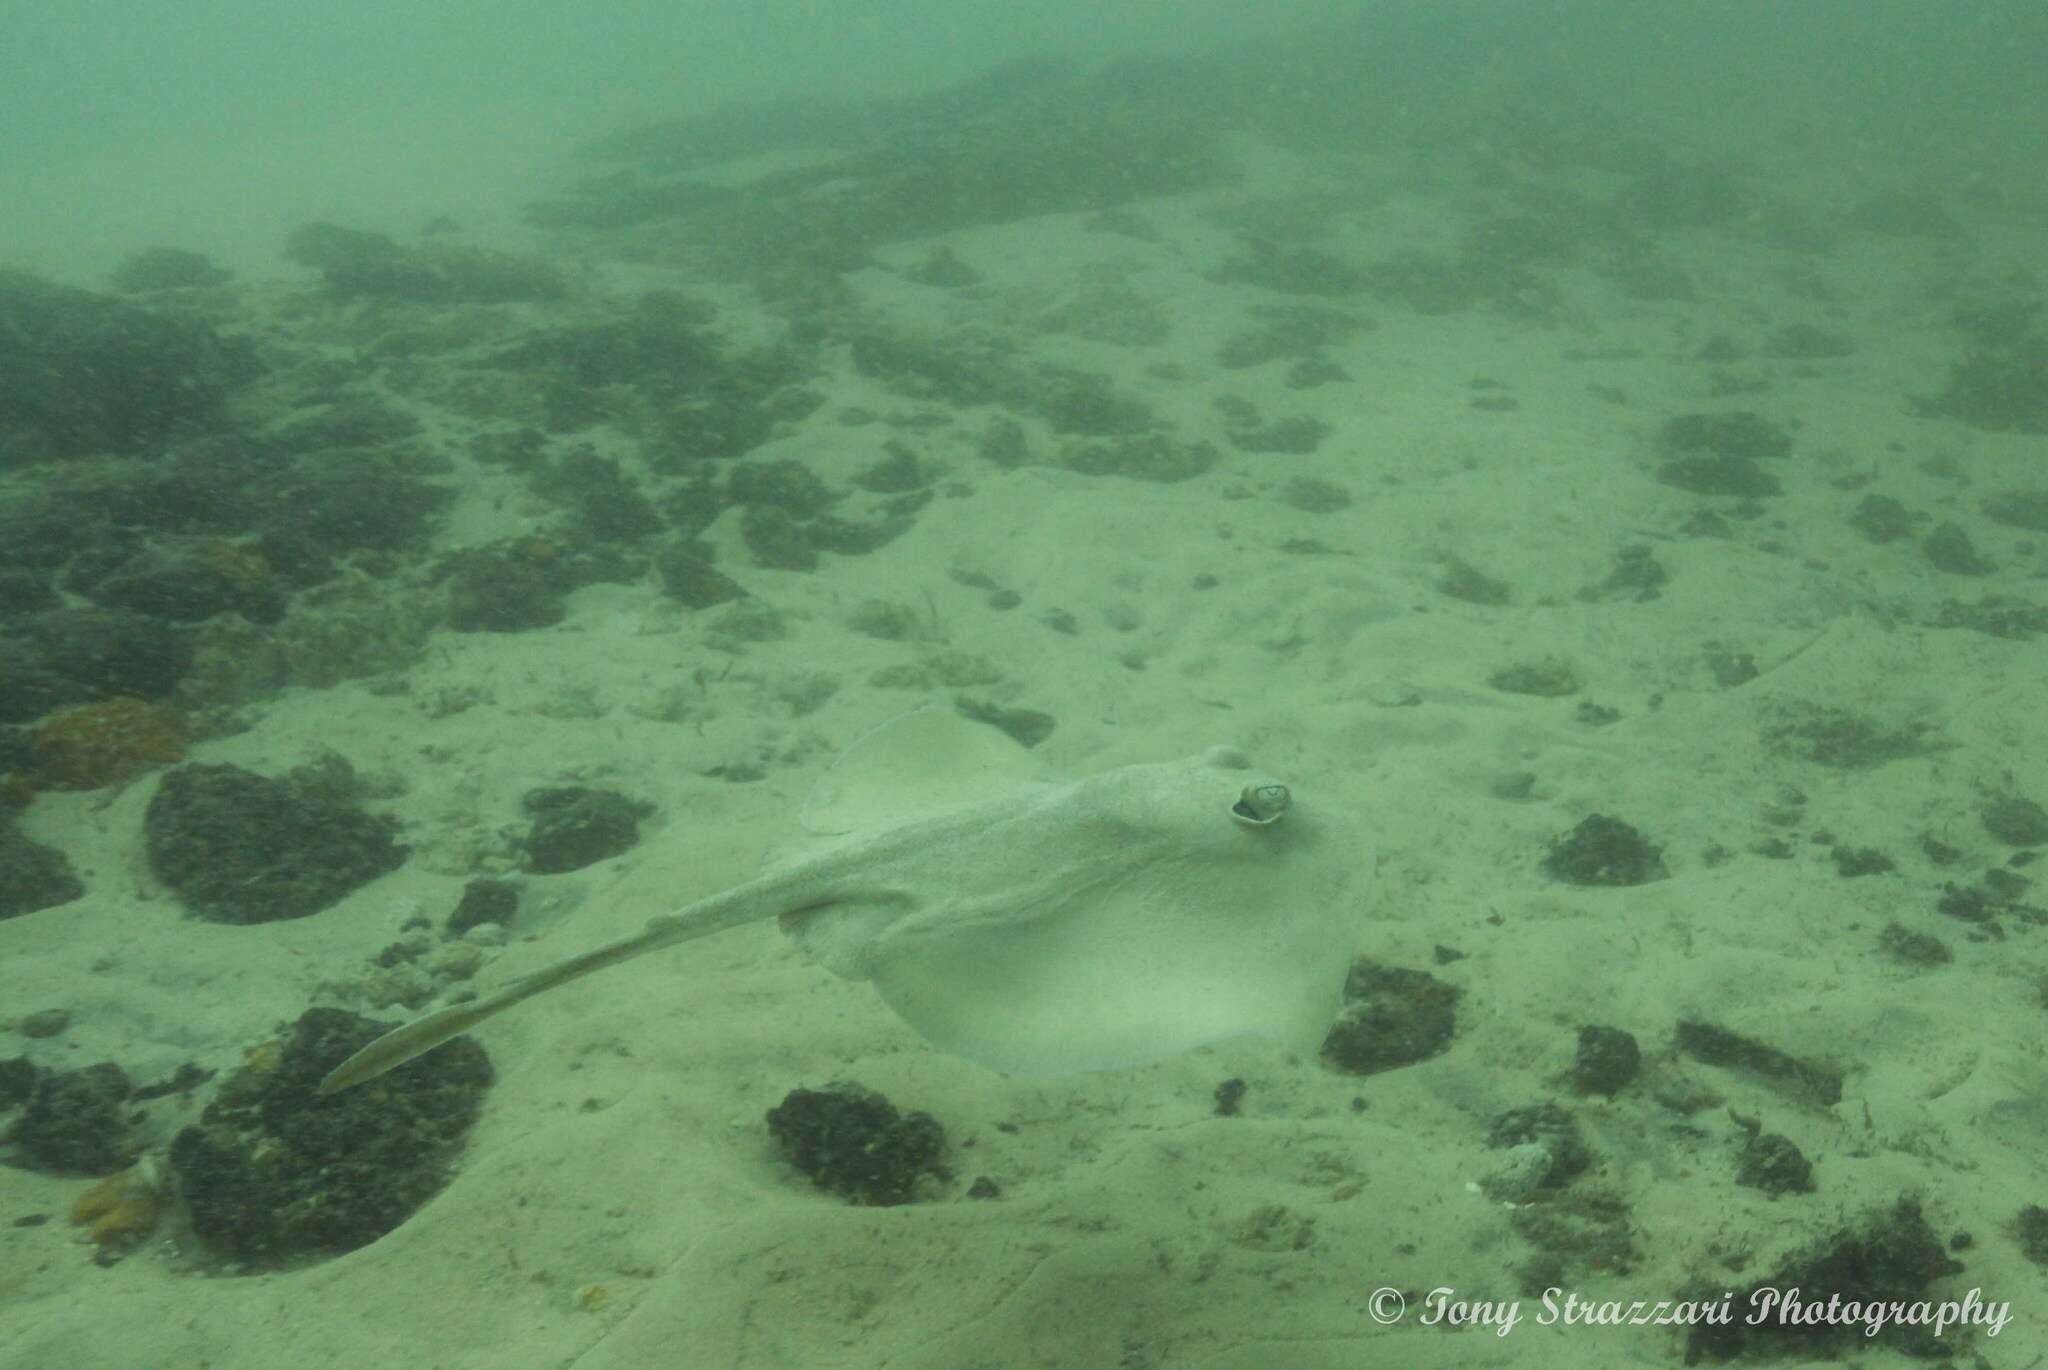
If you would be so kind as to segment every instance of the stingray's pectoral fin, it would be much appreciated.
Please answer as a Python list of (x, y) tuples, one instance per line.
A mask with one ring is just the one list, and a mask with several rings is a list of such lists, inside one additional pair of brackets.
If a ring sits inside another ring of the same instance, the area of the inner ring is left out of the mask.
[(316, 1091), (319, 1096), (331, 1095), (376, 1078), (468, 1030), (506, 1005), (492, 999), (438, 1010), (381, 1035), (347, 1058), (321, 1081)]

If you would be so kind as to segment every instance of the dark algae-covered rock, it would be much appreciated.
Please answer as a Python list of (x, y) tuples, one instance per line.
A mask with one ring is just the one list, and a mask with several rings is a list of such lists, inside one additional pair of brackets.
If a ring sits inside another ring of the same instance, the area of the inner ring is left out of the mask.
[(1542, 866), (1553, 878), (1578, 886), (1634, 886), (1667, 877), (1660, 847), (1648, 841), (1632, 826), (1619, 819), (1597, 813), (1588, 816), (1569, 833), (1555, 840)]
[(332, 905), (359, 886), (402, 865), (409, 850), (395, 841), (391, 822), (304, 786), (263, 776), (232, 765), (186, 765), (168, 772), (148, 808), (144, 834), (150, 867), (195, 913), (216, 922), (253, 923), (308, 916)]
[(578, 787), (557, 787), (532, 790), (523, 797), (523, 807), (535, 817), (525, 842), (527, 870), (535, 873), (550, 874), (578, 870), (629, 850), (639, 839), (638, 821), (652, 813), (652, 807), (613, 791)]
[(862, 1206), (891, 1206), (912, 1201), (923, 1178), (946, 1179), (944, 1128), (923, 1111), (905, 1114), (880, 1094), (849, 1083), (832, 1085), (821, 1090), (795, 1089), (767, 1114), (768, 1129), (784, 1156), (817, 1185)]
[(494, 1073), (481, 1047), (465, 1036), (391, 1072), (379, 1086), (320, 1098), (314, 1091), (326, 1072), (393, 1024), (372, 1022), (338, 1009), (316, 1007), (302, 1015), (286, 1038), (257, 1046), (193, 1125), (177, 1133), (169, 1157), (196, 1234), (216, 1253), (260, 1271), (309, 1257), (340, 1254), (361, 1247), (393, 1230), (445, 1184), (452, 1161), (478, 1114)]
[(121, 1169), (132, 1161), (140, 1145), (128, 1119), (133, 1086), (125, 1072), (109, 1061), (78, 1069), (53, 1072), (38, 1077), (23, 1114), (13, 1127), (12, 1138), (23, 1158), (33, 1168), (56, 1174), (105, 1175)]
[(84, 895), (84, 887), (63, 852), (35, 841), (22, 833), (8, 810), (0, 806), (0, 920), (69, 902)]

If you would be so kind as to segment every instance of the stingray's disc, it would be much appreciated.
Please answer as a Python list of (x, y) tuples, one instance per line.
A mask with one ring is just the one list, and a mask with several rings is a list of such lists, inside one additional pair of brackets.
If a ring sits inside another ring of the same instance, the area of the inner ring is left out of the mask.
[(1026, 750), (997, 729), (967, 720), (948, 707), (924, 706), (881, 724), (852, 743), (815, 784), (801, 809), (800, 820), (806, 831), (823, 836), (839, 836), (873, 830), (921, 818), (1027, 786), (1043, 778)]
[[(1115, 1068), (1156, 1060), (1239, 1035), (1259, 1035), (1311, 1050), (1333, 1022), (1357, 934), (1360, 908), (1351, 890), (1372, 868), (1369, 845), (1347, 816), (1312, 803), (1288, 805), (1285, 821), (1247, 824), (1231, 808), (1246, 787), (1241, 755), (1214, 749), (1179, 761), (1121, 767), (1076, 781), (1028, 788), (1020, 798), (938, 819), (911, 843), (874, 848), (835, 900), (816, 903), (783, 920), (785, 929), (835, 973), (872, 981), (892, 1008), (935, 1047), (1000, 1070), (1041, 1074)], [(1250, 788), (1280, 790), (1281, 781), (1255, 777)]]

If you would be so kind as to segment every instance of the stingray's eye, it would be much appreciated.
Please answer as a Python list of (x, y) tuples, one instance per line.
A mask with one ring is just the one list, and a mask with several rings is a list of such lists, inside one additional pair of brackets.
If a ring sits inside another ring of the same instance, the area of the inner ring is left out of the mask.
[(1275, 783), (1245, 786), (1231, 810), (1233, 817), (1243, 825), (1257, 827), (1270, 826), (1284, 814), (1290, 805), (1291, 797), (1287, 786)]

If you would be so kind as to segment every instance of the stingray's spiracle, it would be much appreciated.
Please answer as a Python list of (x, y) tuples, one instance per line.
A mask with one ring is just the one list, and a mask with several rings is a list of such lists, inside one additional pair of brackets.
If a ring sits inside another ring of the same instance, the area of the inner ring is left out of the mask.
[(1254, 827), (1271, 826), (1284, 814), (1290, 805), (1291, 797), (1287, 786), (1275, 783), (1246, 785), (1231, 810), (1233, 817), (1243, 825)]

